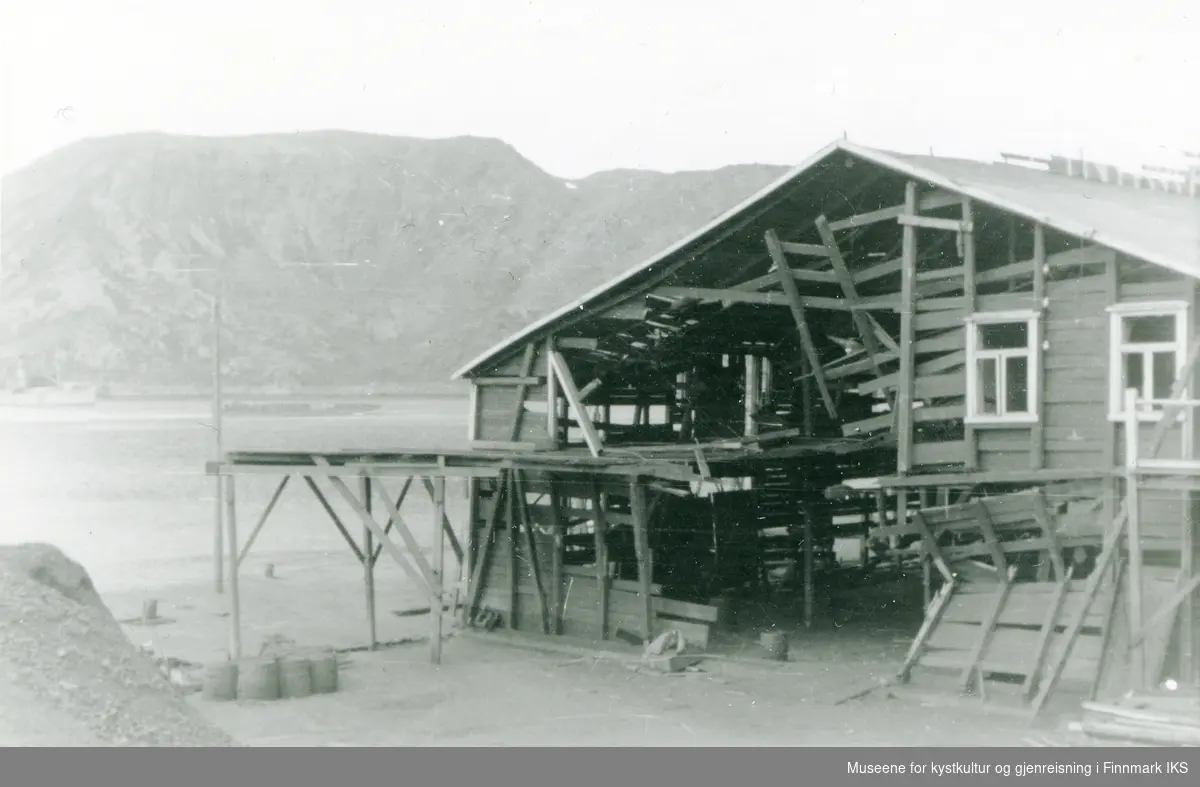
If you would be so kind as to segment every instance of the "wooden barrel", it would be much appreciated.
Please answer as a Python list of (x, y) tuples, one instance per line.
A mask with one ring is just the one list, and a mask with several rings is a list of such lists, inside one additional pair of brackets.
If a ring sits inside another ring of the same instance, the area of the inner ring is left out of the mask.
[(780, 661), (786, 661), (788, 658), (788, 648), (789, 644), (787, 635), (782, 632), (776, 631), (763, 632), (760, 636), (760, 644), (769, 659)]
[(290, 699), (308, 697), (313, 693), (311, 664), (308, 659), (300, 655), (288, 655), (279, 659), (279, 669), (280, 694), (283, 699)]
[(279, 662), (274, 658), (265, 657), (243, 661), (239, 666), (237, 689), (238, 698), (244, 700), (274, 700), (280, 698), (280, 681)]
[(311, 681), (311, 691), (315, 694), (327, 694), (336, 692), (338, 688), (338, 661), (336, 652), (330, 649), (320, 651), (310, 654), (309, 658)]
[(206, 699), (214, 701), (231, 701), (236, 699), (238, 691), (238, 667), (237, 663), (230, 661), (211, 664), (206, 667), (201, 695)]

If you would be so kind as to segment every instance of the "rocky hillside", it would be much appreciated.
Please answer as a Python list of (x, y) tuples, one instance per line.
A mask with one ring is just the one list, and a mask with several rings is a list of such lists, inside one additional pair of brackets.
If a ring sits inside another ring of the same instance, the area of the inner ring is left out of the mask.
[(143, 386), (205, 386), (210, 373), (212, 269), (223, 268), (227, 373), (236, 385), (293, 388), (315, 385), (391, 385), (444, 379), (458, 364), (520, 327), (654, 253), (765, 185), (782, 171), (775, 167), (741, 166), (700, 173), (604, 172), (573, 182), (547, 174), (501, 141), (477, 138), (427, 140), (331, 132), (234, 138), (197, 138), (146, 134), (86, 141), (55, 152), (3, 180), (0, 314), (0, 379), (10, 383), (19, 356), (30, 375), (58, 375), (65, 381)]

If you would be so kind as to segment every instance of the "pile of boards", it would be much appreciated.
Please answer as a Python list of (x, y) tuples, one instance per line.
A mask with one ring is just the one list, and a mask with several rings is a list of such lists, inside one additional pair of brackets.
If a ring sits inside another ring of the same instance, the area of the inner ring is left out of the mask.
[(1130, 694), (1110, 703), (1085, 702), (1082, 707), (1084, 712), (1082, 720), (1071, 727), (1093, 738), (1156, 746), (1200, 746), (1200, 692), (1163, 692)]

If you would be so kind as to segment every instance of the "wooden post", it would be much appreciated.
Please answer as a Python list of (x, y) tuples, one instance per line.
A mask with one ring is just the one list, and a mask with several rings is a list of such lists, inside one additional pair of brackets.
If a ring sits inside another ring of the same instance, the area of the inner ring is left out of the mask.
[[(1140, 498), (1139, 479), (1137, 470), (1138, 462), (1140, 427), (1137, 411), (1137, 391), (1129, 388), (1125, 393), (1124, 403), (1125, 409), (1126, 486), (1128, 574), (1128, 624), (1130, 632), (1141, 632), (1143, 615), (1142, 586), (1142, 555), (1140, 539)], [(1129, 665), (1131, 673), (1131, 688), (1135, 690), (1142, 688), (1145, 682), (1145, 647), (1139, 643), (1132, 647), (1129, 656)]]
[(442, 651), (445, 593), (444, 571), (445, 555), (445, 530), (444, 526), (445, 506), (445, 490), (446, 480), (444, 476), (437, 476), (433, 479), (434, 491), (433, 548), (433, 574), (431, 586), (431, 660), (434, 665), (441, 665)]
[(564, 597), (563, 588), (564, 538), (559, 488), (555, 478), (552, 474), (548, 477), (549, 491), (549, 500), (551, 508), (552, 550), (551, 577), (552, 587), (550, 593), (551, 604), (550, 633), (554, 635), (562, 634), (563, 602)]
[[(964, 228), (960, 235), (962, 246), (964, 305), (964, 318), (969, 318), (974, 314), (976, 307), (976, 250), (974, 230), (966, 228), (973, 227), (973, 206), (970, 199), (963, 199), (961, 205), (961, 215)], [(978, 441), (975, 427), (967, 422), (964, 426), (965, 458), (965, 470), (970, 471), (977, 470), (979, 465)], [(998, 566), (998, 570), (1003, 571), (1003, 568)], [(972, 373), (969, 369), (967, 375)]]
[(507, 526), (509, 558), (509, 604), (510, 610), (507, 623), (510, 630), (515, 630), (516, 624), (518, 597), (518, 578), (517, 574), (519, 562), (517, 556), (519, 548), (517, 530), (518, 524), (518, 496), (521, 492), (520, 488), (516, 481), (517, 475), (516, 470), (510, 471), (506, 518)]
[(237, 534), (235, 477), (231, 474), (224, 483), (226, 508), (225, 523), (228, 531), (226, 540), (228, 549), (230, 604), (230, 648), (231, 660), (241, 660), (242, 654), (241, 619), (238, 560), (238, 541)]
[[(1044, 388), (1045, 370), (1045, 353), (1039, 346), (1036, 350), (1037, 367), (1029, 372), (1034, 385), (1033, 400), (1039, 416), (1031, 431), (1031, 469), (1039, 471), (1045, 464), (1045, 441), (1043, 420), (1045, 416)], [(1039, 223), (1034, 225), (1033, 282), (1033, 292), (1034, 306), (1038, 313), (1038, 329), (1037, 334), (1039, 341), (1045, 334), (1046, 287), (1045, 282), (1046, 252), (1044, 226)]]
[(646, 497), (646, 489), (639, 478), (635, 477), (630, 483), (630, 499), (635, 541), (635, 550), (638, 563), (638, 576), (642, 607), (642, 616), (645, 633), (645, 642), (649, 643), (653, 638), (653, 629), (654, 617), (653, 613), (651, 565), (650, 560), (648, 509)]
[(803, 537), (804, 541), (804, 617), (805, 627), (811, 629), (813, 624), (814, 614), (814, 542), (814, 522), (815, 506), (811, 503), (806, 503), (804, 509)]
[[(910, 471), (912, 466), (915, 344), (914, 325), (916, 290), (917, 244), (916, 227), (906, 222), (902, 228), (900, 329), (900, 348), (897, 408), (898, 473), (904, 475)], [(910, 181), (906, 183), (905, 198), (905, 215), (914, 216), (918, 209), (917, 183)]]
[(555, 350), (554, 336), (546, 338), (544, 352), (546, 360), (545, 366), (547, 399), (547, 419), (546, 426), (549, 440), (556, 449), (560, 443), (559, 418), (559, 395), (558, 380), (553, 368), (552, 357)]
[[(369, 637), (368, 642), (369, 649), (373, 651), (377, 648), (377, 624), (376, 595), (374, 578), (375, 552), (373, 530), (363, 524), (363, 555), (364, 583), (366, 598), (366, 607)], [(363, 504), (368, 514), (372, 514), (372, 480), (369, 475), (364, 474), (361, 479), (361, 491), (363, 499)]]
[[(1197, 664), (1195, 614), (1195, 590), (1183, 599), (1180, 611), (1180, 671), (1180, 676), (1183, 680), (1193, 684), (1200, 684), (1200, 669)], [(1196, 545), (1194, 535), (1195, 526), (1192, 515), (1192, 496), (1189, 492), (1185, 498), (1184, 515), (1182, 519), (1181, 546), (1181, 581), (1187, 583), (1196, 576), (1195, 557)]]
[(607, 525), (604, 507), (604, 496), (601, 492), (599, 481), (593, 481), (592, 495), (596, 572), (599, 601), (597, 623), (599, 641), (607, 639), (607, 617), (609, 602), (608, 556), (606, 543)]
[[(480, 492), (480, 481), (473, 477), (468, 479), (467, 490), (467, 525), (463, 548), (463, 557), (460, 563), (459, 580), (460, 585), (473, 575), (474, 566), (479, 554), (478, 523), (480, 512), (479, 500)], [(463, 605), (464, 623), (469, 623), (469, 604)], [(470, 596), (471, 587), (462, 588)]]
[(748, 354), (745, 358), (745, 370), (744, 393), (745, 416), (744, 433), (746, 437), (757, 435), (757, 412), (759, 408), (759, 390), (761, 382), (761, 372), (758, 357)]

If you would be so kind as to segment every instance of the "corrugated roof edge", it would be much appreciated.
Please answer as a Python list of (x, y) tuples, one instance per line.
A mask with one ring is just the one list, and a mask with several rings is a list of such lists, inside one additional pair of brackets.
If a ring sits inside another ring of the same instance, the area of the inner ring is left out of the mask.
[(897, 154), (857, 145), (844, 140), (838, 140), (826, 146), (779, 179), (656, 255), (554, 312), (538, 320), (477, 356), (452, 375), (451, 380), (459, 380), (469, 375), (516, 343), (535, 334), (574, 311), (583, 308), (596, 299), (648, 270), (751, 208), (760, 201), (793, 182), (822, 160), (839, 151), (847, 153), (879, 166), (1040, 223), (1067, 234), (1082, 238), (1192, 277), (1200, 278), (1178, 260), (1165, 258), (1151, 250), (1141, 248), (1121, 238), (1113, 237), (1100, 228), (1087, 226), (1068, 217), (1043, 215), (1025, 205), (989, 192), (985, 189), (961, 184), (949, 177), (904, 160)]

